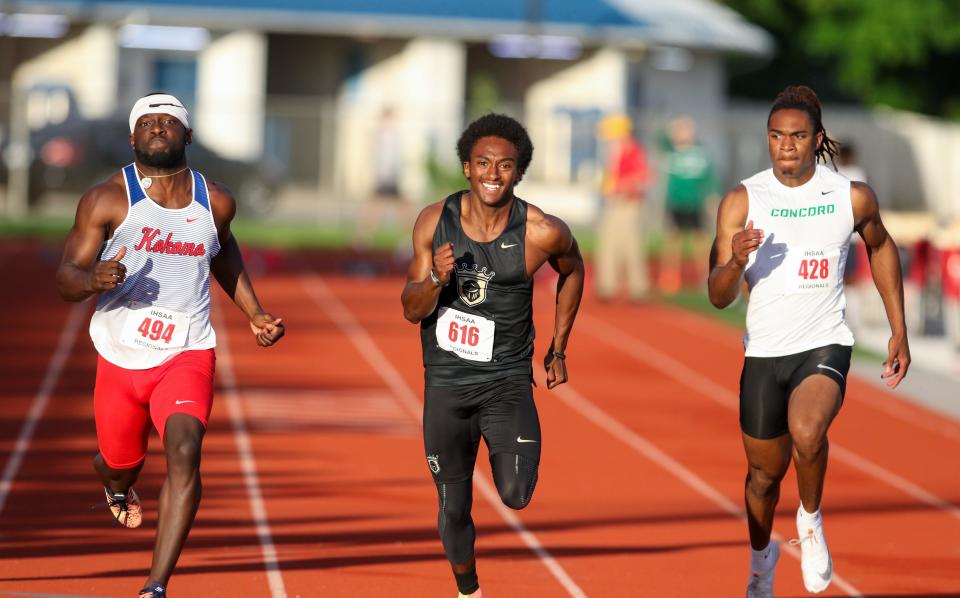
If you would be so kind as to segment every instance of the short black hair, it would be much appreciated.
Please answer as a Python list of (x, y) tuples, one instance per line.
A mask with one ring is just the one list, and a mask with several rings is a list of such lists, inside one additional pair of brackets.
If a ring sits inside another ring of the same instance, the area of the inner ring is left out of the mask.
[(477, 141), (484, 137), (493, 136), (502, 138), (513, 144), (518, 152), (518, 160), (517, 167), (519, 176), (523, 176), (532, 159), (533, 145), (525, 128), (517, 120), (502, 114), (490, 113), (478, 118), (468, 125), (459, 138), (457, 145), (458, 155), (461, 163), (469, 162), (472, 150)]

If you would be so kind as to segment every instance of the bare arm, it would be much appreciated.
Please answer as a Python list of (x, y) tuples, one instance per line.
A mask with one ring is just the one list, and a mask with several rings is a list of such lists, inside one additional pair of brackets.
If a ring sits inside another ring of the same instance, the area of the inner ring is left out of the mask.
[(894, 389), (905, 376), (911, 362), (905, 321), (902, 274), (898, 251), (895, 242), (886, 230), (881, 220), (878, 201), (874, 192), (869, 186), (863, 183), (853, 182), (851, 189), (851, 194), (856, 229), (864, 241), (874, 283), (882, 299), (891, 331), (891, 337), (888, 343), (888, 355), (884, 365), (883, 378), (888, 378), (887, 385)]
[(554, 333), (550, 349), (544, 359), (544, 367), (547, 373), (547, 385), (548, 389), (564, 383), (568, 380), (565, 359), (565, 351), (582, 298), (585, 274), (584, 262), (577, 243), (567, 225), (560, 219), (544, 214), (541, 219), (535, 219), (528, 231), (531, 244), (536, 248), (546, 253), (549, 264), (560, 275), (557, 284), (555, 322)]
[(230, 225), (236, 213), (236, 203), (230, 191), (221, 185), (210, 183), (211, 207), (217, 227), (219, 241), (221, 246), (219, 253), (211, 262), (211, 271), (218, 283), (237, 306), (247, 317), (258, 344), (265, 347), (273, 345), (284, 335), (285, 331), (282, 320), (265, 311), (258, 300), (243, 261), (241, 250), (231, 230)]
[(746, 189), (741, 185), (726, 194), (718, 206), (717, 230), (710, 257), (710, 271), (708, 279), (708, 290), (711, 303), (718, 308), (725, 308), (735, 300), (743, 279), (743, 275), (751, 252), (757, 250), (763, 241), (763, 230), (754, 229), (752, 221), (746, 222), (748, 211), (748, 198)]
[(95, 294), (114, 289), (125, 280), (126, 268), (121, 262), (127, 248), (122, 247), (108, 260), (98, 260), (98, 255), (104, 242), (123, 220), (126, 214), (126, 197), (122, 187), (111, 180), (93, 187), (84, 194), (78, 205), (73, 226), (68, 233), (61, 262), (56, 273), (56, 283), (59, 294), (65, 301), (81, 301)]
[[(418, 323), (431, 314), (436, 308), (442, 287), (450, 282), (453, 270), (454, 258), (452, 244), (439, 248), (435, 256), (433, 248), (433, 237), (444, 204), (440, 202), (426, 207), (420, 214), (414, 226), (413, 235), (414, 255), (409, 266), (407, 279), (401, 297), (405, 318), (412, 323)], [(431, 276), (431, 270), (441, 283), (436, 283)]]

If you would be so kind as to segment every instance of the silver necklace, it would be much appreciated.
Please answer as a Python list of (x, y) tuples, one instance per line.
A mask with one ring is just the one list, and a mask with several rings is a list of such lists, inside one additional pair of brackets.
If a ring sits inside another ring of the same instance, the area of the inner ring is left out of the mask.
[(143, 177), (140, 181), (144, 189), (148, 189), (152, 186), (154, 178), (163, 178), (167, 177), (174, 176), (183, 172), (189, 168), (185, 167), (178, 171), (174, 173), (162, 175), (157, 175), (147, 176), (137, 167), (137, 172)]

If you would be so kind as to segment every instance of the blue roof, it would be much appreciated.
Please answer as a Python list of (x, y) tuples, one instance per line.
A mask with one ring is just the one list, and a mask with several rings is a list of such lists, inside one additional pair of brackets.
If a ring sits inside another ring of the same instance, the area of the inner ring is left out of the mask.
[[(526, 2), (519, 0), (486, 0), (481, 3), (469, 3), (446, 0), (407, 0), (400, 2), (389, 0), (270, 0), (269, 4), (261, 0), (151, 0), (134, 4), (220, 8), (261, 11), (266, 10), (348, 13), (382, 16), (389, 15), (395, 16), (516, 21), (527, 21)], [(636, 21), (601, 0), (540, 0), (543, 21), (547, 22), (583, 25), (623, 26), (636, 25)], [(106, 0), (97, 4), (132, 4), (128, 1)]]
[(486, 40), (500, 33), (537, 33), (576, 36), (583, 42), (595, 44), (660, 44), (767, 55), (772, 52), (773, 42), (768, 33), (744, 20), (738, 13), (714, 0), (485, 0), (475, 3), (452, 0), (44, 0), (43, 7), (57, 7), (81, 20), (113, 21), (146, 18), (150, 24), (193, 25), (224, 30), (248, 27), (271, 32), (408, 37), (426, 35), (448, 36), (466, 40)]
[(288, 11), (312, 13), (335, 13), (371, 16), (385, 16), (463, 19), (478, 19), (494, 21), (527, 22), (527, 5), (538, 5), (542, 22), (594, 26), (635, 26), (644, 24), (602, 0), (486, 0), (477, 3), (461, 2), (450, 0), (244, 0), (81, 0), (87, 7), (102, 6), (176, 7), (194, 9), (219, 9), (264, 12)]

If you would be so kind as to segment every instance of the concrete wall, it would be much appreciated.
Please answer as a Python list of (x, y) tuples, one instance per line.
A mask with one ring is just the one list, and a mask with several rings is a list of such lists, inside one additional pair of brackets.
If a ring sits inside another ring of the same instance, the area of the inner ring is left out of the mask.
[(425, 166), (432, 147), (435, 152), (452, 152), (459, 134), (463, 110), (465, 58), (463, 44), (452, 40), (421, 38), (404, 43), (398, 52), (394, 52), (389, 44), (370, 48), (369, 65), (362, 72), (350, 77), (342, 84), (338, 101), (337, 145), (335, 189), (352, 198), (365, 199), (372, 193), (374, 186), (372, 164), (377, 149), (374, 142), (380, 117), (385, 108), (392, 109), (401, 129), (401, 192), (408, 197), (421, 199), (429, 186)]
[[(919, 172), (920, 186), (911, 190), (905, 189), (901, 191), (904, 200), (914, 198), (925, 199), (924, 206), (944, 221), (960, 219), (960, 125), (914, 114), (884, 111), (875, 114), (875, 121), (879, 127), (903, 138), (909, 147), (911, 156), (911, 169), (915, 168)], [(891, 168), (887, 174), (895, 178), (902, 169)]]
[(75, 37), (22, 64), (16, 71), (14, 77), (14, 93), (20, 93), (35, 85), (63, 84), (72, 90), (80, 116), (86, 118), (99, 118), (107, 116), (116, 108), (117, 86), (117, 62), (118, 50), (115, 31), (112, 27), (97, 25), (88, 28)]
[(194, 112), (195, 122), (191, 123), (200, 141), (224, 157), (242, 160), (253, 160), (259, 157), (263, 150), (264, 113), (266, 89), (267, 44), (265, 34), (253, 31), (239, 31), (216, 37), (199, 55), (197, 74), (197, 105)]
[[(627, 110), (627, 97), (628, 59), (624, 52), (614, 49), (601, 49), (584, 59), (553, 75), (535, 82), (531, 85), (525, 101), (526, 126), (532, 137), (539, 141), (537, 160), (531, 170), (532, 177), (549, 180), (557, 179), (567, 182), (577, 177), (571, 170), (571, 122), (568, 110), (597, 110), (603, 113)], [(587, 176), (587, 185), (592, 177)]]

